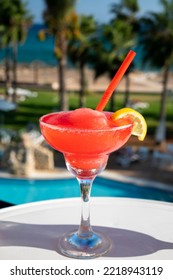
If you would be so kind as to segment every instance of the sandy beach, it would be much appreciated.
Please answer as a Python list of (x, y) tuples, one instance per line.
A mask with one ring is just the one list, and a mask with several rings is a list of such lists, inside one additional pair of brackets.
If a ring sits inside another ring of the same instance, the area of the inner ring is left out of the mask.
[[(25, 65), (18, 64), (17, 79), (19, 84), (29, 84), (41, 86), (48, 86), (55, 90), (58, 88), (57, 67), (49, 67), (43, 64), (39, 65), (35, 64)], [(130, 90), (134, 92), (157, 92), (155, 93), (161, 92), (162, 88), (162, 82), (163, 78), (161, 73), (151, 72), (145, 72), (135, 71), (132, 73), (130, 73)], [(95, 80), (94, 77), (94, 71), (87, 68), (85, 71), (87, 80), (88, 90), (95, 91), (104, 91), (108, 85), (110, 81), (108, 76), (104, 75), (99, 78)], [(67, 90), (79, 90), (80, 88), (79, 82), (80, 80), (79, 70), (72, 68), (66, 68), (65, 75)], [(173, 73), (171, 73), (169, 77), (168, 88), (169, 90), (173, 91)], [(125, 91), (125, 78), (123, 78), (118, 86), (118, 91)], [(4, 68), (2, 65), (0, 68), (0, 79), (2, 82), (5, 78), (5, 73)]]

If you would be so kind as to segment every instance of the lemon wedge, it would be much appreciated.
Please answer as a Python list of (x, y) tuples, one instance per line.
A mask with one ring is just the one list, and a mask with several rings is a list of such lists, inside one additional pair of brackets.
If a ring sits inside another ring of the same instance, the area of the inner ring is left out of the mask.
[(147, 126), (146, 122), (144, 118), (140, 113), (133, 109), (129, 108), (122, 108), (111, 115), (111, 119), (114, 121), (115, 121), (122, 118), (130, 118), (132, 121), (134, 125), (133, 124), (132, 135), (133, 135), (137, 136), (140, 141), (143, 141), (146, 135), (147, 131)]

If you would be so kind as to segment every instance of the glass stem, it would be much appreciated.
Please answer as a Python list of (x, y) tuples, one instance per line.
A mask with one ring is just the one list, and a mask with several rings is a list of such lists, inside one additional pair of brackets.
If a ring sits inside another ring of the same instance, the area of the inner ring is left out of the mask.
[(90, 196), (92, 185), (94, 178), (84, 179), (80, 179), (78, 178), (79, 185), (80, 187), (82, 202), (81, 219), (81, 223), (78, 230), (78, 234), (81, 238), (85, 238), (89, 237), (93, 234), (92, 229), (90, 223)]

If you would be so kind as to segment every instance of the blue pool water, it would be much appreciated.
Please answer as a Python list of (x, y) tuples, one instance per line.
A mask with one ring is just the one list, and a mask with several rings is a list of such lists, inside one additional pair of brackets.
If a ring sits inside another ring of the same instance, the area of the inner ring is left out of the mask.
[[(0, 178), (0, 199), (10, 203), (17, 204), (21, 204), (30, 202), (34, 202), (43, 200), (60, 198), (79, 197), (80, 195), (78, 184), (76, 178), (60, 179), (52, 179), (34, 180), (22, 179)], [(101, 177), (97, 177), (94, 182), (91, 195), (94, 196), (125, 197), (158, 200), (169, 202), (173, 202), (173, 189), (168, 191), (168, 190), (161, 189), (150, 186), (145, 187), (141, 186), (131, 183), (126, 183), (109, 179), (106, 179)]]

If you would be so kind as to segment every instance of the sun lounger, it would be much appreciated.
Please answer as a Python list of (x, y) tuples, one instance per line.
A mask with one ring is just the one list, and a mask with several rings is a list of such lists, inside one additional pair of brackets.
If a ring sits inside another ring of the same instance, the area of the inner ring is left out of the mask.
[(172, 165), (173, 163), (173, 155), (168, 153), (163, 153), (159, 151), (155, 151), (153, 152), (152, 161), (155, 166), (157, 166), (163, 168), (169, 165)]
[(141, 147), (139, 148), (137, 154), (138, 152), (139, 160), (142, 161), (146, 161), (148, 159), (149, 155), (149, 151), (148, 147)]

